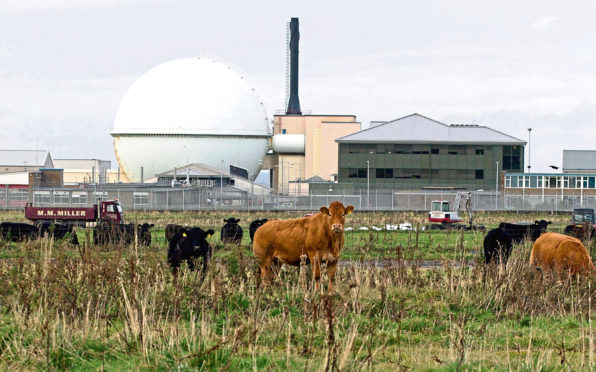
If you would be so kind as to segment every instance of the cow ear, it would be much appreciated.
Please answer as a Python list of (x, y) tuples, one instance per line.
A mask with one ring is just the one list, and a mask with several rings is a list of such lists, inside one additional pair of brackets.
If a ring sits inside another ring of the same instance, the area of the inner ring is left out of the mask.
[(348, 215), (352, 213), (354, 211), (354, 207), (351, 205), (350, 205), (345, 208), (344, 215)]
[(329, 209), (327, 207), (323, 206), (320, 209), (320, 211), (322, 214), (329, 215)]
[(224, 219), (223, 222), (226, 223), (228, 222), (228, 219)]

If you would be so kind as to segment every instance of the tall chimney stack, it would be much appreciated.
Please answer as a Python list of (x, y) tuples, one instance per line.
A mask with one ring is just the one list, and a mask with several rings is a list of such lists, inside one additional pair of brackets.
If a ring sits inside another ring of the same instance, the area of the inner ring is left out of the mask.
[(300, 103), (298, 95), (298, 68), (299, 64), (298, 60), (299, 54), (299, 23), (298, 18), (291, 18), (290, 27), (290, 94), (286, 114), (301, 115)]

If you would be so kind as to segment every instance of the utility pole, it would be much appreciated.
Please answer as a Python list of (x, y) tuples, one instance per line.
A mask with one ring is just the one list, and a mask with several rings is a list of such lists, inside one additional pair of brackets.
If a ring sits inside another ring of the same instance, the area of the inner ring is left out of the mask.
[(528, 128), (528, 164), (527, 169), (528, 167), (528, 173), (532, 172), (531, 171), (531, 132), (532, 128)]
[(367, 206), (370, 207), (370, 187), (369, 178), (370, 180), (369, 173), (370, 173), (369, 168), (370, 170), (369, 164), (369, 160), (366, 161), (367, 165)]
[(497, 160), (496, 165), (496, 169), (495, 194), (495, 210), (499, 209), (498, 208), (498, 195), (499, 171), (499, 163)]

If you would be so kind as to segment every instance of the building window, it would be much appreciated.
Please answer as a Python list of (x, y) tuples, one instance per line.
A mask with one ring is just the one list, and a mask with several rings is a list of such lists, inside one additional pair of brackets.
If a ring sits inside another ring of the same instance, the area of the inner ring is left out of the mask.
[(484, 179), (484, 170), (480, 169), (477, 169), (475, 172), (475, 179)]
[(476, 149), (476, 155), (484, 155), (484, 149)]
[(8, 192), (8, 198), (9, 202), (12, 201), (28, 201), (28, 190), (26, 189), (9, 189)]
[(54, 197), (54, 203), (57, 204), (68, 204), (70, 201), (69, 192), (67, 191), (54, 191), (53, 195)]
[(358, 174), (357, 169), (353, 168), (349, 168), (348, 171), (348, 177), (351, 178), (357, 178)]
[(133, 195), (133, 202), (135, 206), (145, 206), (149, 205), (149, 193), (147, 192), (134, 192)]
[(521, 146), (503, 146), (503, 170), (521, 170)]
[(539, 177), (535, 176), (530, 176), (530, 183), (529, 187), (534, 188), (538, 187), (537, 186), (537, 178)]
[(73, 192), (72, 195), (72, 204), (82, 205), (86, 205), (87, 203), (87, 193), (85, 192)]
[(431, 148), (431, 154), (439, 154), (439, 149), (437, 148)]
[(588, 188), (592, 189), (596, 188), (596, 178), (594, 177), (588, 177)]
[(51, 202), (51, 198), (50, 191), (35, 191), (34, 194), (34, 202), (37, 203), (42, 204), (40, 203), (50, 204)]
[(393, 169), (391, 168), (377, 168), (376, 171), (376, 178), (393, 178)]
[(543, 176), (538, 176), (537, 179), (537, 186), (538, 188), (542, 188), (543, 186)]
[(505, 175), (505, 186), (506, 188), (510, 188), (511, 186), (511, 176), (507, 175), (506, 177)]
[(358, 171), (358, 178), (367, 178), (367, 168), (359, 168)]
[(94, 203), (98, 203), (98, 201), (103, 200), (107, 200), (107, 192), (94, 192), (93, 195), (93, 199)]

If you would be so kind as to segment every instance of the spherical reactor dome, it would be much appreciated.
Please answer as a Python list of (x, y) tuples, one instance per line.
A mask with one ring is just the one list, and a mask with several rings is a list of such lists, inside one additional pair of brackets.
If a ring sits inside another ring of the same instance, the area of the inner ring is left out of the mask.
[(123, 172), (131, 182), (141, 182), (141, 167), (143, 171), (143, 179), (153, 178), (157, 174), (191, 163), (201, 163), (228, 171), (230, 164), (247, 169), (252, 178), (257, 176), (268, 146), (268, 119), (263, 105), (244, 77), (225, 64), (206, 58), (190, 58), (170, 61), (156, 66), (140, 77), (128, 90), (120, 103), (112, 133), (116, 157)]

